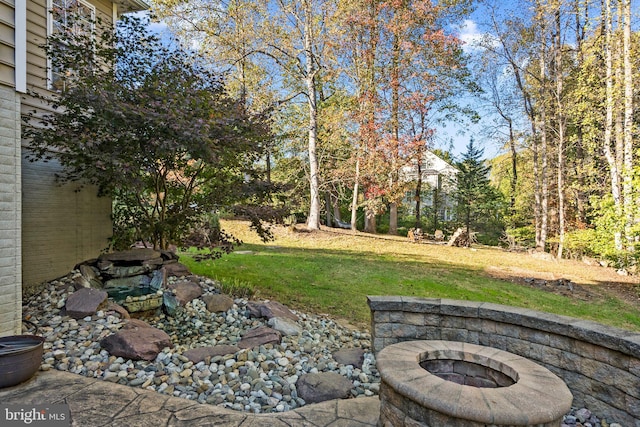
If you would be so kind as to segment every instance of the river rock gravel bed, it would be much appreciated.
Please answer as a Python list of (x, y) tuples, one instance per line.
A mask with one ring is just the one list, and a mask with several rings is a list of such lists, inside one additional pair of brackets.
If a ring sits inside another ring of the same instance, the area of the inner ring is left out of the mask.
[[(210, 313), (201, 299), (195, 299), (182, 308), (172, 317), (160, 314), (142, 319), (151, 325), (164, 331), (170, 336), (174, 346), (163, 350), (153, 361), (134, 361), (111, 355), (99, 345), (102, 339), (118, 331), (126, 322), (117, 312), (108, 310), (97, 311), (95, 315), (76, 320), (63, 314), (67, 297), (75, 290), (73, 282), (76, 272), (64, 278), (47, 283), (42, 291), (27, 299), (23, 307), (24, 317), (37, 326), (37, 333), (45, 338), (42, 370), (55, 369), (166, 394), (253, 413), (284, 412), (307, 404), (298, 394), (296, 384), (301, 375), (322, 372), (335, 372), (350, 380), (353, 385), (351, 397), (371, 396), (379, 394), (380, 380), (371, 346), (370, 333), (344, 327), (328, 317), (296, 312), (302, 333), (296, 336), (284, 336), (278, 345), (269, 344), (223, 356), (210, 357), (209, 362), (192, 362), (184, 354), (187, 350), (199, 347), (237, 344), (245, 332), (254, 327), (267, 325), (267, 319), (250, 317), (246, 299), (235, 299), (232, 308), (223, 313)], [(562, 427), (622, 427), (615, 423), (608, 423), (584, 408), (575, 408), (564, 417)], [(334, 361), (333, 353), (344, 348), (360, 348), (365, 352), (361, 369)], [(204, 294), (220, 293), (215, 282), (206, 278), (198, 278)]]
[[(207, 362), (194, 363), (182, 354), (195, 347), (236, 344), (248, 329), (267, 324), (266, 318), (250, 318), (246, 299), (235, 299), (232, 308), (223, 313), (208, 313), (205, 303), (199, 298), (189, 302), (171, 318), (163, 314), (142, 318), (149, 324), (164, 331), (171, 337), (174, 347), (165, 349), (152, 361), (133, 361), (111, 355), (99, 345), (101, 340), (119, 330), (126, 322), (116, 312), (103, 310), (94, 315), (77, 320), (65, 315), (63, 311), (66, 299), (74, 290), (73, 275), (48, 283), (42, 292), (29, 298), (23, 309), (24, 316), (38, 326), (38, 334), (45, 336), (43, 370), (56, 369), (198, 401), (255, 413), (287, 411), (302, 406), (306, 402), (297, 394), (296, 383), (301, 375), (322, 372), (336, 372), (353, 382), (352, 397), (371, 396), (378, 394), (380, 379), (371, 350), (369, 333), (345, 328), (330, 318), (297, 312), (302, 333), (296, 336), (283, 336), (280, 345), (268, 344), (223, 356), (214, 356)], [(340, 364), (333, 359), (332, 353), (343, 348), (360, 347), (364, 352), (364, 360), (361, 368)], [(200, 284), (205, 294), (219, 292), (214, 281), (199, 277)]]

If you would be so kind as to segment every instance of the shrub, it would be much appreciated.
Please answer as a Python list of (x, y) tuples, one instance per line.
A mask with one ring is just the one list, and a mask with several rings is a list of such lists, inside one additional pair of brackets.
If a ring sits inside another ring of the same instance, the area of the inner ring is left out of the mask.
[(500, 241), (511, 249), (523, 248), (523, 249), (535, 247), (535, 227), (531, 225), (529, 226), (510, 228), (506, 229)]
[(603, 248), (597, 249), (600, 245), (598, 242), (598, 232), (594, 229), (582, 229), (569, 232), (565, 234), (564, 244), (564, 248), (567, 252), (567, 256), (570, 258), (579, 259), (586, 255), (591, 257), (600, 255)]
[(222, 75), (203, 65), (201, 60), (187, 50), (168, 48), (166, 42), (149, 31), (146, 20), (125, 15), (117, 24), (117, 31), (109, 24), (99, 25), (98, 32), (82, 31), (78, 33), (58, 32), (47, 41), (46, 52), (55, 67), (70, 71), (64, 74), (65, 89), (52, 95), (32, 93), (38, 100), (52, 109), (50, 113), (38, 114), (34, 111), (24, 115), (23, 137), (30, 141), (29, 161), (49, 161), (53, 156), (64, 168), (58, 177), (61, 182), (74, 181), (96, 185), (101, 196), (109, 196), (114, 202), (114, 247), (125, 247), (135, 241), (150, 242), (154, 247), (166, 248), (171, 244), (180, 244), (203, 215), (223, 205), (234, 209), (246, 205), (244, 212), (262, 214), (253, 205), (263, 206), (270, 195), (270, 186), (264, 184), (263, 173), (255, 167), (255, 160), (263, 155), (265, 143), (271, 137), (265, 118), (252, 116), (239, 101), (228, 96)]
[(237, 279), (233, 279), (235, 280), (224, 282), (219, 283), (219, 286), (221, 293), (237, 298), (251, 299), (255, 296), (256, 292), (255, 286), (247, 282), (241, 281)]

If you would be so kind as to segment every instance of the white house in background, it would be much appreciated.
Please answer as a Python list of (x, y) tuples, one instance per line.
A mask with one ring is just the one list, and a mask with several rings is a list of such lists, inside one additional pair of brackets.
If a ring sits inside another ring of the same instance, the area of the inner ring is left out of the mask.
[(42, 46), (51, 32), (65, 25), (66, 15), (63, 10), (67, 8), (79, 9), (90, 17), (100, 17), (107, 22), (116, 20), (121, 13), (149, 9), (148, 4), (142, 0), (0, 0), (0, 337), (21, 332), (23, 292), (35, 291), (40, 283), (66, 274), (77, 262), (97, 256), (107, 245), (112, 231), (110, 218), (111, 200), (97, 198), (95, 188), (85, 188), (79, 191), (76, 185), (59, 186), (53, 181), (59, 166), (54, 163), (31, 163), (24, 160), (26, 142), (21, 139), (21, 114), (41, 107), (28, 94), (29, 90), (40, 91), (55, 90), (56, 74), (47, 68), (48, 62)]
[[(410, 165), (404, 166), (400, 172), (400, 178), (403, 182), (412, 183), (417, 183), (419, 170), (422, 181), (420, 200), (420, 205), (422, 209), (427, 208), (433, 208), (436, 196), (438, 199), (438, 214), (439, 220), (448, 221), (454, 219), (454, 206), (453, 193), (456, 187), (456, 179), (457, 169), (429, 150), (425, 151), (419, 169), (417, 160)], [(415, 215), (416, 201), (415, 185), (412, 190), (406, 190), (402, 205), (405, 212), (410, 215)]]

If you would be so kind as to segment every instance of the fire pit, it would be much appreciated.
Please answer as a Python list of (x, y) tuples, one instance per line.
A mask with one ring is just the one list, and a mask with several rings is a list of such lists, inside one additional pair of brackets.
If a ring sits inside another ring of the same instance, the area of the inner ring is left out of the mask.
[(498, 349), (465, 343), (445, 341), (407, 341), (385, 347), (377, 356), (377, 364), (381, 377), (380, 401), (381, 407), (379, 426), (403, 426), (412, 425), (464, 427), (497, 426), (515, 426), (560, 427), (564, 415), (570, 410), (573, 397), (563, 381), (547, 369), (527, 359)]

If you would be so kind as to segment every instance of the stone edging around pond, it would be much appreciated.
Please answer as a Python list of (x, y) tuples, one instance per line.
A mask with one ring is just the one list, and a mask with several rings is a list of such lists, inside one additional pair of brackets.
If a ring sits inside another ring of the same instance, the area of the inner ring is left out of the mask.
[(525, 309), (489, 303), (393, 296), (368, 296), (372, 317), (372, 344), (375, 354), (390, 344), (411, 340), (443, 340), (464, 342), (492, 347), (522, 356), (542, 365), (563, 379), (573, 394), (575, 406), (584, 406), (609, 420), (614, 420), (627, 427), (640, 427), (640, 333), (614, 328), (594, 322)]

